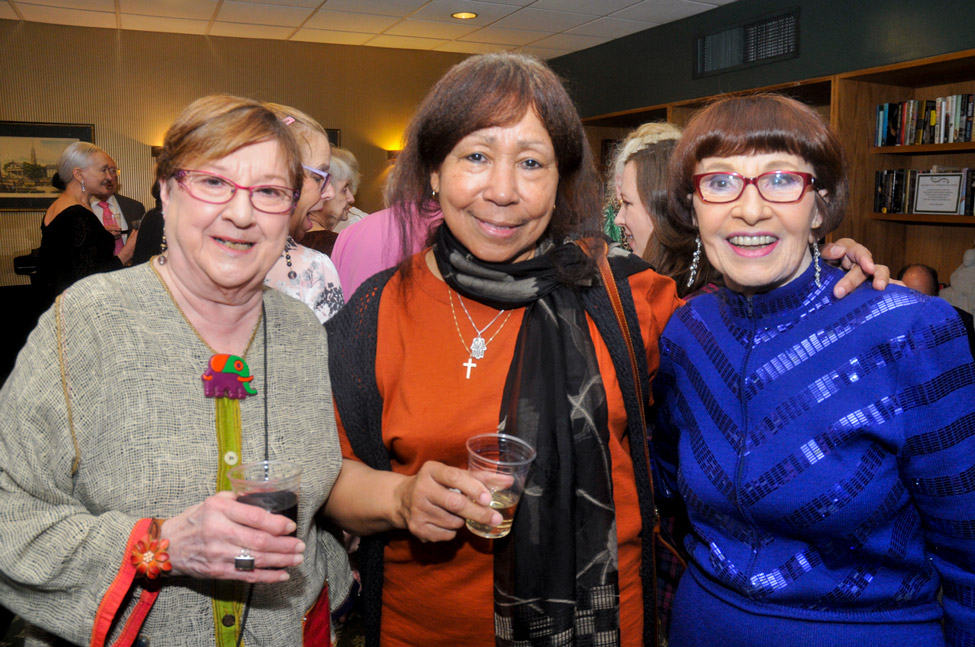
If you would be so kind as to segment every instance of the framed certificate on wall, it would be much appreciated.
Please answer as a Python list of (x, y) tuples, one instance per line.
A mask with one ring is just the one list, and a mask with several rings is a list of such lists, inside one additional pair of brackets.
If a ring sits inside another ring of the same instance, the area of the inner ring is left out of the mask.
[(964, 173), (936, 173), (918, 172), (917, 177), (917, 184), (914, 208), (914, 213), (921, 214), (958, 214), (964, 178)]

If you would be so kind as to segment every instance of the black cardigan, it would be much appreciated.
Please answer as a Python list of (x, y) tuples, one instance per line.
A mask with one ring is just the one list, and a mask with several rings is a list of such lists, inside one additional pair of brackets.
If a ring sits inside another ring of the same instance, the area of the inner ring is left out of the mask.
[[(383, 404), (375, 379), (379, 306), (383, 290), (397, 268), (393, 268), (375, 275), (362, 284), (345, 307), (326, 323), (329, 340), (329, 371), (336, 408), (352, 448), (358, 458), (373, 469), (391, 471), (390, 456), (382, 440), (381, 423)], [(607, 346), (621, 387), (628, 419), (628, 431), (642, 522), (642, 559), (640, 573), (644, 595), (644, 645), (656, 645), (656, 588), (653, 532), (656, 522), (650, 467), (641, 457), (645, 456), (647, 439), (637, 407), (646, 405), (637, 399), (629, 354), (606, 291), (598, 280), (594, 287), (584, 289), (583, 297), (586, 309)], [(383, 554), (387, 538), (383, 533), (362, 538), (358, 552), (361, 578), (366, 647), (379, 647), (383, 575)], [(611, 257), (610, 261), (623, 305), (636, 356), (643, 394), (649, 393), (649, 379), (645, 349), (641, 335), (632, 333), (640, 328), (628, 280), (629, 275), (649, 269), (645, 263), (633, 255)]]

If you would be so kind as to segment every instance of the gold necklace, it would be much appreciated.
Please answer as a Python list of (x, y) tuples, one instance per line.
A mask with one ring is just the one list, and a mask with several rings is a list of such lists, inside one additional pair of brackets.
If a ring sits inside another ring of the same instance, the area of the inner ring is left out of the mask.
[(452, 291), (448, 286), (448, 297), (455, 326), (463, 346), (469, 354), (468, 361), (462, 364), (466, 368), (466, 379), (470, 380), (470, 372), (476, 365), (473, 360), (483, 358), (488, 344), (494, 339), (510, 318), (512, 311), (509, 310), (507, 315), (493, 335), (486, 342), (481, 335), (506, 311), (502, 310), (482, 329), (478, 330), (458, 293), (458, 298), (472, 326), (475, 330), (476, 335), (469, 348), (460, 330), (452, 298)]

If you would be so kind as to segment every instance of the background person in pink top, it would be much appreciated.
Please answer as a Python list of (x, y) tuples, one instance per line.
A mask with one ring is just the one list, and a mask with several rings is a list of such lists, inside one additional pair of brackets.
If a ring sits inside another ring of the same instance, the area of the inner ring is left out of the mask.
[(429, 218), (422, 237), (418, 236), (411, 241), (408, 254), (404, 254), (401, 230), (398, 220), (397, 211), (398, 207), (394, 206), (378, 211), (347, 227), (340, 232), (334, 246), (331, 257), (337, 269), (346, 301), (348, 300), (362, 282), (374, 274), (394, 266), (425, 246), (427, 235), (442, 219), (442, 215), (439, 211)]

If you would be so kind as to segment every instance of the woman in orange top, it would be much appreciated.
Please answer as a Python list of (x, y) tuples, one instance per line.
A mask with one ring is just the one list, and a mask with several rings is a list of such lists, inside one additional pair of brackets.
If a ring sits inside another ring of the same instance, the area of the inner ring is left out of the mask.
[[(434, 232), (432, 247), (364, 283), (347, 306), (328, 322), (331, 380), (346, 461), (325, 510), (346, 530), (365, 536), (360, 551), (367, 645), (652, 645), (656, 644), (652, 544), (654, 513), (649, 463), (630, 358), (605, 288), (600, 283), (596, 259), (608, 254), (600, 234), (598, 183), (584, 132), (573, 104), (555, 75), (537, 59), (511, 54), (473, 56), (448, 71), (423, 102), (409, 130), (386, 199), (391, 204), (416, 205), (407, 232), (441, 209), (445, 223)], [(466, 471), (465, 441), (473, 435), (498, 430), (518, 436), (538, 449), (509, 537), (486, 541), (463, 529), (465, 519), (497, 526), (502, 515), (488, 507), (490, 492)], [(608, 256), (622, 299), (644, 392), (658, 361), (657, 337), (679, 303), (673, 281), (658, 275), (633, 255), (611, 247)]]

